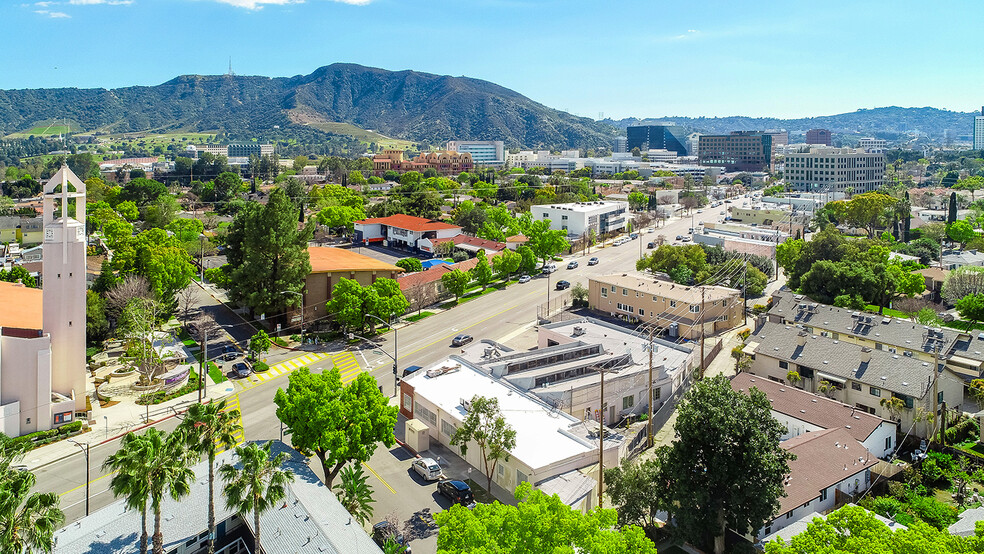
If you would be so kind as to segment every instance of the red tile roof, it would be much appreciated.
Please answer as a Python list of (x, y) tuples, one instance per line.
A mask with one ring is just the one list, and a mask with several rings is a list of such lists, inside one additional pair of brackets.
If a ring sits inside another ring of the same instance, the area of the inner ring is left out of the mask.
[(427, 270), (405, 275), (400, 275), (397, 280), (402, 292), (412, 288), (440, 280), (443, 275), (453, 270), (450, 265), (440, 264)]
[[(785, 484), (785, 491), (787, 496), (780, 498), (780, 507), (777, 515), (784, 514), (819, 496), (821, 490), (831, 487), (844, 480), (875, 465), (879, 460), (853, 437), (845, 428), (835, 428), (816, 432), (807, 433), (783, 442), (780, 447), (798, 456), (796, 460), (789, 462), (790, 473)], [(832, 490), (827, 494), (835, 494)]]
[(447, 229), (461, 229), (461, 227), (441, 222), (404, 214), (395, 214), (395, 215), (379, 218), (372, 218), (354, 222), (357, 224), (380, 224), (418, 232), (423, 231)]

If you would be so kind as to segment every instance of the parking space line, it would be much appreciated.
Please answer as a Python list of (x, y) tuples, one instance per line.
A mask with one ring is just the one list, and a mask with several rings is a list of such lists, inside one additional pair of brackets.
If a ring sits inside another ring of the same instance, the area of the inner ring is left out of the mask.
[(397, 494), (394, 488), (391, 486), (376, 473), (367, 463), (363, 462), (362, 465), (367, 469), (388, 489), (394, 494)]

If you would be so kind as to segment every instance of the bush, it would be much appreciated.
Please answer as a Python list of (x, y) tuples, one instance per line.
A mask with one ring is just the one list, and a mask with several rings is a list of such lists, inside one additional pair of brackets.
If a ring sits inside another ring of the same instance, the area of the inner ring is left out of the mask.
[(741, 339), (743, 341), (747, 340), (750, 335), (751, 331), (750, 329), (746, 328), (739, 332), (738, 335)]
[(253, 367), (254, 371), (259, 373), (260, 372), (264, 372), (268, 370), (269, 370), (269, 365), (261, 361), (260, 362), (256, 362)]
[(470, 255), (465, 251), (460, 249), (455, 249), (452, 253), (452, 260), (456, 263), (468, 260)]
[(941, 530), (945, 530), (949, 526), (956, 522), (958, 518), (958, 513), (956, 508), (937, 500), (933, 497), (910, 494), (907, 499), (909, 507), (914, 515), (928, 524)]
[(947, 428), (945, 432), (945, 440), (947, 444), (957, 444), (962, 442), (973, 436), (979, 436), (979, 427), (975, 418), (969, 418), (953, 426)]
[(68, 434), (82, 429), (83, 423), (81, 420), (75, 420), (58, 428), (58, 432), (61, 434)]
[(753, 313), (758, 314), (759, 314), (763, 313), (767, 311), (767, 307), (765, 305), (757, 304), (755, 305), (754, 305), (752, 309)]

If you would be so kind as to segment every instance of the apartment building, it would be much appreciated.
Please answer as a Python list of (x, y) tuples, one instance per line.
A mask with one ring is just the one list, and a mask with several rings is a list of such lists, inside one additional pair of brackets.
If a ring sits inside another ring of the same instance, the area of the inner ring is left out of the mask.
[(628, 203), (619, 201), (594, 201), (576, 203), (535, 205), (530, 208), (534, 220), (550, 220), (550, 229), (567, 231), (569, 236), (582, 236), (592, 230), (598, 235), (618, 231), (624, 228), (627, 220), (625, 215), (628, 210)]
[(832, 135), (828, 129), (816, 129), (811, 129), (806, 132), (806, 142), (807, 144), (831, 146)]
[(699, 137), (698, 148), (698, 158), (700, 165), (724, 166), (726, 172), (737, 171), (761, 171), (766, 170), (771, 166), (772, 152), (772, 135), (755, 132), (735, 131), (728, 135), (703, 135)]
[(984, 108), (983, 106), (980, 115), (975, 116), (974, 125), (973, 146), (974, 150), (984, 150)]
[(710, 335), (727, 330), (744, 323), (742, 298), (738, 290), (716, 286), (687, 286), (655, 279), (652, 275), (633, 272), (589, 278), (589, 308), (616, 317), (621, 317), (631, 322), (652, 323), (665, 330), (670, 338), (696, 339), (704, 335)]
[(808, 152), (791, 153), (786, 155), (784, 172), (787, 186), (796, 191), (813, 192), (844, 192), (850, 189), (856, 194), (876, 190), (884, 184), (885, 166), (885, 154), (878, 152), (870, 152), (863, 149), (820, 147), (811, 147)]
[(932, 362), (935, 348), (940, 350), (940, 359), (950, 371), (968, 381), (982, 377), (984, 366), (984, 340), (977, 335), (948, 328), (931, 329), (904, 319), (866, 314), (832, 306), (814, 303), (804, 296), (787, 293), (773, 296), (773, 307), (767, 314), (768, 321), (793, 326), (799, 326), (807, 332), (858, 345), (923, 362)]
[(887, 148), (887, 141), (883, 139), (878, 139), (870, 137), (859, 139), (859, 148), (870, 153), (884, 153)]

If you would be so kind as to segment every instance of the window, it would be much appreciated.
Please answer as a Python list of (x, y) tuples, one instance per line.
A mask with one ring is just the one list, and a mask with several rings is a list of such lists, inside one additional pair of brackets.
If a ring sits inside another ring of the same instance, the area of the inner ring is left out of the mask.
[(670, 302), (670, 307), (676, 307), (677, 304), (676, 301), (672, 300)]
[(451, 423), (443, 419), (441, 422), (441, 432), (450, 437), (453, 436), (454, 432), (456, 431), (456, 427)]
[(863, 389), (862, 388), (861, 384), (856, 382), (852, 382), (851, 385), (852, 390), (860, 391)]
[(622, 400), (623, 408), (621, 409), (626, 410), (631, 408), (634, 404), (634, 395), (624, 396)]
[(497, 468), (497, 472), (499, 477), (503, 477), (505, 473), (505, 469), (504, 465), (500, 464), (499, 464)]
[(888, 436), (890, 437), (886, 437), (885, 444), (885, 449), (887, 450), (892, 448), (892, 437)]
[(627, 296), (627, 289), (623, 288), (622, 290), (622, 294), (623, 296)]
[(640, 316), (644, 316), (644, 309), (640, 308), (639, 310), (639, 314)]
[(791, 519), (793, 514), (793, 512), (792, 510), (786, 513), (786, 519)]
[(871, 387), (870, 386), (870, 391), (869, 389), (870, 394), (874, 396), (879, 397), (881, 396), (881, 392), (879, 388)]
[(820, 490), (820, 501), (822, 502), (826, 500), (827, 499), (828, 493), (827, 494), (828, 489), (827, 488)]
[(653, 389), (653, 396), (654, 400), (656, 400), (660, 399), (660, 397), (661, 389), (657, 387)]
[(607, 293), (607, 288), (602, 288), (601, 291), (601, 296), (607, 298), (608, 294)]
[(437, 425), (437, 417), (435, 413), (430, 411), (425, 407), (421, 405), (416, 405), (415, 415), (420, 415), (426, 421), (433, 425)]
[(940, 404), (943, 402), (943, 397), (944, 393), (941, 391), (940, 391), (937, 396), (937, 403)]
[(785, 361), (779, 361), (779, 367), (782, 369), (788, 369), (788, 363)]
[(690, 305), (689, 311), (692, 313), (699, 313), (700, 311), (700, 305), (698, 304), (692, 304), (694, 305)]
[(58, 413), (54, 415), (54, 423), (59, 424), (66, 423), (72, 421), (72, 414), (71, 410), (66, 412)]
[(409, 394), (403, 394), (403, 408), (408, 411), (413, 412), (413, 397)]

